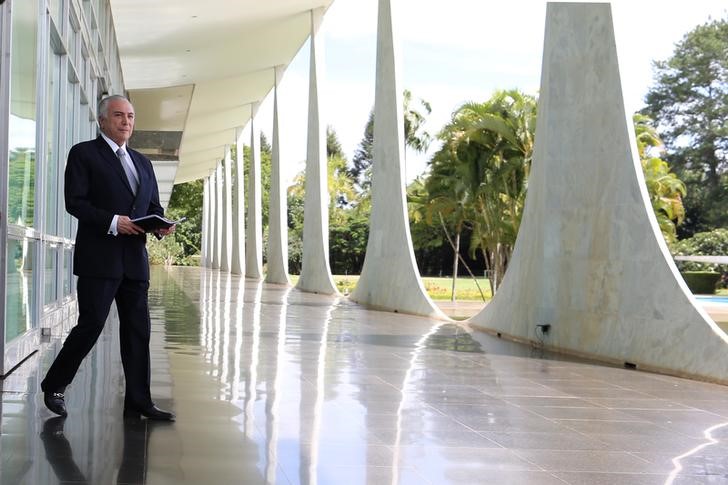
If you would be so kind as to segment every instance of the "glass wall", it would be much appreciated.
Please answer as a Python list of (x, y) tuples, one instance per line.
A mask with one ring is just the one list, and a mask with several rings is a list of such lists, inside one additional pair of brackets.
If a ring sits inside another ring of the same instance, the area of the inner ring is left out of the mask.
[(11, 239), (7, 241), (6, 318), (5, 338), (6, 343), (30, 329), (32, 320), (35, 316), (34, 291), (35, 241), (27, 239), (20, 240)]
[(72, 265), (76, 221), (65, 210), (63, 198), (63, 176), (68, 151), (76, 143), (96, 136), (95, 107), (101, 94), (123, 94), (122, 76), (109, 0), (6, 0), (0, 7), (0, 59), (10, 59), (0, 63), (0, 175), (0, 238), (0, 255), (5, 255), (5, 265), (0, 270), (0, 376), (24, 358), (19, 349), (31, 349), (41, 327), (53, 327), (65, 313), (64, 306), (73, 302), (75, 287)]
[(44, 286), (44, 304), (46, 305), (54, 303), (58, 299), (57, 270), (58, 266), (57, 262), (58, 256), (58, 247), (54, 244), (48, 244), (46, 248), (45, 261)]
[(9, 124), (9, 183), (7, 216), (10, 223), (29, 227), (34, 225), (35, 166), (36, 162), (37, 90), (38, 4), (36, 0), (13, 2), (11, 29), (10, 115)]
[(45, 199), (46, 209), (45, 232), (52, 235), (58, 235), (59, 173), (59, 165), (62, 157), (61, 150), (62, 145), (60, 141), (62, 137), (57, 128), (60, 124), (62, 88), (61, 77), (61, 56), (55, 53), (53, 49), (49, 49), (48, 64), (48, 97), (46, 117), (46, 135), (47, 155), (46, 160)]

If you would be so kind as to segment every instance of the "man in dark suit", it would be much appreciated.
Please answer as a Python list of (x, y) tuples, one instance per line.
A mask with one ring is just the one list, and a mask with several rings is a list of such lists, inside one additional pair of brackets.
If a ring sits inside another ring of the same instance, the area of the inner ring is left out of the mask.
[[(79, 219), (73, 265), (77, 277), (78, 323), (71, 331), (41, 384), (45, 405), (54, 413), (67, 416), (63, 392), (73, 379), (82, 361), (97, 341), (109, 313), (112, 301), (116, 301), (120, 325), (120, 350), (126, 382), (124, 416), (162, 420), (174, 420), (174, 414), (155, 407), (150, 394), (150, 319), (148, 305), (149, 269), (145, 232), (130, 220), (151, 214), (164, 215), (159, 201), (158, 188), (151, 161), (140, 153), (127, 147), (134, 125), (134, 107), (123, 96), (109, 96), (99, 103), (98, 120), (102, 134), (97, 139), (76, 144), (69, 152), (65, 173), (65, 200), (67, 212)], [(170, 234), (174, 227), (156, 232), (158, 237)]]

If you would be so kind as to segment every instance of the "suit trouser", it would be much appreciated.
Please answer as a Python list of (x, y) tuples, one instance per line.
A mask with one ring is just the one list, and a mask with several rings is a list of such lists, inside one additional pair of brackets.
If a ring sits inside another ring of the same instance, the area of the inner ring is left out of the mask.
[(120, 324), (120, 347), (122, 363), (126, 380), (125, 407), (135, 409), (145, 409), (153, 404), (150, 393), (150, 320), (148, 306), (148, 294), (149, 282), (129, 279), (114, 279), (78, 277), (77, 292), (79, 317), (77, 325), (72, 329), (41, 384), (41, 389), (45, 392), (63, 392), (73, 379), (82, 361), (94, 346), (103, 328), (109, 313), (112, 301), (116, 301)]

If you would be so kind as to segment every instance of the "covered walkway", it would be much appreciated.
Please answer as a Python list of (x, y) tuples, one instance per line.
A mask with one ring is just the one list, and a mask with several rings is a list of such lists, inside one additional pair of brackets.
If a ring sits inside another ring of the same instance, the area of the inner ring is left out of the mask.
[(406, 484), (476, 483), (511, 484), (604, 484), (725, 483), (728, 475), (728, 396), (723, 386), (555, 358), (534, 348), (503, 341), (449, 322), (366, 310), (344, 298), (316, 295), (201, 268), (155, 268), (150, 296), (153, 322), (153, 394), (160, 405), (178, 413), (175, 424), (121, 420), (123, 381), (113, 320), (67, 392), (69, 418), (53, 418), (43, 405), (38, 383), (61, 341), (52, 340), (1, 384), (2, 420), (0, 424), (0, 484), (74, 483), (225, 484), (231, 483)]

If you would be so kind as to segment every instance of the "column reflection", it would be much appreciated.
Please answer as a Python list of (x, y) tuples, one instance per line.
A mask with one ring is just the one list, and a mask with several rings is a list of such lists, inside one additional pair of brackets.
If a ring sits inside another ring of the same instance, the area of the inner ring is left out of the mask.
[(308, 483), (313, 484), (318, 484), (317, 473), (319, 461), (320, 440), (322, 413), (325, 396), (326, 386), (326, 359), (328, 346), (329, 332), (333, 309), (339, 301), (337, 296), (332, 305), (327, 308), (320, 339), (317, 362), (316, 377), (316, 398), (313, 410), (313, 421), (311, 433), (311, 456), (308, 471)]
[(415, 392), (414, 386), (410, 387), (412, 383), (412, 375), (414, 371), (421, 352), (426, 348), (426, 343), (446, 322), (436, 322), (417, 342), (414, 349), (401, 386), (401, 398), (397, 410), (395, 427), (396, 431), (395, 439), (392, 446), (393, 450), (392, 477), (392, 485), (398, 484), (400, 480), (400, 473), (399, 469), (401, 448), (401, 444), (403, 429), (403, 416), (405, 408), (408, 403), (408, 397)]
[(226, 400), (231, 388), (228, 378), (229, 370), (229, 349), (231, 325), (231, 317), (232, 276), (228, 271), (223, 277), (225, 282), (224, 293), (224, 297), (222, 303), (223, 308), (221, 317), (221, 338), (219, 339), (222, 350), (220, 354), (221, 366), (221, 370), (220, 379), (223, 385), (221, 386), (219, 399)]
[(236, 279), (238, 287), (235, 302), (235, 335), (233, 372), (233, 376), (231, 386), (231, 394), (230, 398), (233, 404), (237, 405), (240, 401), (241, 367), (241, 357), (244, 338), (244, 326), (243, 313), (245, 306), (245, 280), (241, 277)]
[(280, 429), (279, 408), (285, 387), (282, 385), (283, 377), (283, 370), (285, 366), (285, 356), (287, 321), (287, 313), (288, 295), (292, 288), (285, 287), (282, 292), (280, 299), (280, 309), (278, 321), (278, 330), (276, 335), (275, 360), (275, 366), (273, 370), (272, 388), (268, 393), (268, 397), (266, 405), (266, 435), (267, 447), (265, 476), (268, 483), (276, 483), (278, 464), (278, 445)]
[(246, 437), (253, 438), (255, 425), (255, 413), (254, 407), (257, 395), (259, 355), (261, 324), (261, 297), (263, 285), (262, 281), (255, 283), (255, 291), (253, 295), (252, 320), (252, 335), (249, 366), (248, 371), (248, 379), (246, 384), (245, 403), (244, 401), (245, 419), (244, 430)]

